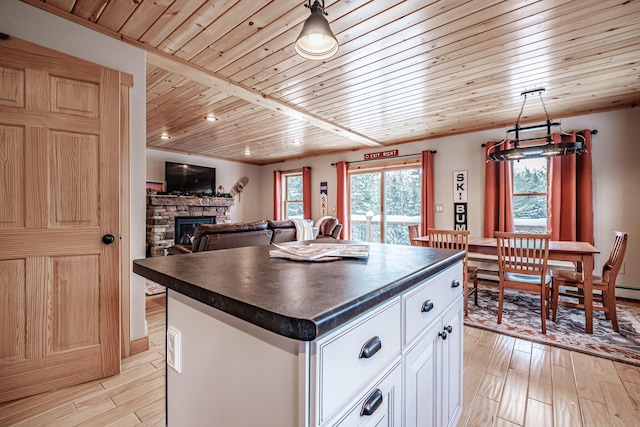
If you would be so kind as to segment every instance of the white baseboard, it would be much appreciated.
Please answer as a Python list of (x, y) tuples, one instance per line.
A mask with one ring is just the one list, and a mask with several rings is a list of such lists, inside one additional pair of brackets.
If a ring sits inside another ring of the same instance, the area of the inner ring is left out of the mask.
[(640, 288), (634, 289), (627, 287), (623, 288), (616, 288), (616, 297), (640, 301)]

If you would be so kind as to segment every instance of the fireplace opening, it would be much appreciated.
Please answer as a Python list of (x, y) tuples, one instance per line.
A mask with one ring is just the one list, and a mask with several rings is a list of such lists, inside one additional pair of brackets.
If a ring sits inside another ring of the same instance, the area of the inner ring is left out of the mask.
[(180, 244), (191, 245), (192, 243), (195, 230), (198, 224), (216, 224), (216, 216), (204, 216), (200, 217), (175, 217), (175, 231), (174, 238), (176, 244)]

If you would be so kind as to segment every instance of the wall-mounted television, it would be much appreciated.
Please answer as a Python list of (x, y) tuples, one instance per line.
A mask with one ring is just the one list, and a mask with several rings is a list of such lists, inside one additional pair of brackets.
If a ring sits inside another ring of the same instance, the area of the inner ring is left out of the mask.
[(207, 167), (177, 163), (169, 162), (165, 162), (165, 191), (170, 193), (191, 194), (211, 195), (215, 194), (216, 184), (216, 169)]

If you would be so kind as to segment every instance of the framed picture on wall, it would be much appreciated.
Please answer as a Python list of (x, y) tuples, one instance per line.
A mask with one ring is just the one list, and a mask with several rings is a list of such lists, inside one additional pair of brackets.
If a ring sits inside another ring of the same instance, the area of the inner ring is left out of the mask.
[(147, 180), (146, 185), (147, 192), (154, 191), (158, 191), (162, 192), (164, 189), (163, 190), (164, 183), (162, 182), (148, 181)]

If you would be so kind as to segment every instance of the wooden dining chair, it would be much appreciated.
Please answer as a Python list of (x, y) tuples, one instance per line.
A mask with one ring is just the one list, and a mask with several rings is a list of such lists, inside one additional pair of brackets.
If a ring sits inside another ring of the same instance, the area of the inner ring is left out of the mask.
[[(593, 291), (600, 291), (602, 295), (594, 294), (593, 303), (593, 310), (604, 311), (607, 319), (611, 321), (614, 332), (619, 332), (616, 310), (615, 293), (616, 279), (624, 258), (628, 239), (628, 233), (616, 231), (610, 255), (603, 266), (601, 277), (593, 276)], [(552, 311), (552, 320), (556, 322), (557, 306), (561, 305), (585, 310), (584, 299), (584, 285), (582, 273), (566, 270), (552, 270), (550, 272), (553, 282)], [(561, 291), (561, 287), (566, 289)]]
[[(428, 246), (434, 248), (440, 248), (460, 250), (465, 252), (464, 265), (463, 263), (464, 273), (464, 314), (468, 316), (468, 300), (470, 295), (474, 295), (474, 304), (478, 306), (478, 268), (468, 266), (468, 240), (470, 232), (467, 230), (449, 230), (427, 229)], [(472, 287), (468, 286), (472, 283)]]
[(414, 240), (415, 239), (419, 237), (419, 226), (418, 224), (408, 225), (408, 231), (410, 243), (410, 245), (415, 246), (422, 246), (421, 242)]
[(499, 287), (498, 324), (501, 324), (503, 308), (504, 292), (506, 288), (535, 292), (540, 294), (541, 321), (542, 331), (546, 335), (546, 319), (549, 318), (551, 290), (551, 278), (547, 271), (550, 234), (533, 234), (498, 232), (495, 232), (497, 240), (499, 276), (500, 280)]

